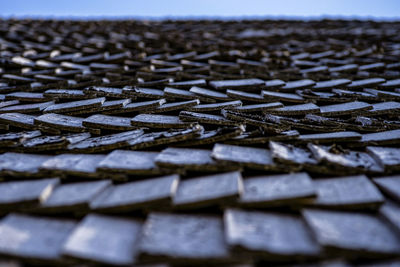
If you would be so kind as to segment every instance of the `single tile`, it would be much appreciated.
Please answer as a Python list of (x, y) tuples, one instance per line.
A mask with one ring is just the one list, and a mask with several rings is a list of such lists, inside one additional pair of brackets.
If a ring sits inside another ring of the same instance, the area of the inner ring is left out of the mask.
[(27, 102), (42, 102), (49, 101), (50, 99), (44, 96), (43, 93), (24, 92), (13, 92), (15, 93), (10, 93), (5, 96), (5, 100), (17, 100)]
[(200, 86), (198, 87), (205, 86), (206, 86), (206, 80), (202, 79), (198, 79), (196, 80), (182, 81), (176, 82), (172, 82), (168, 84), (169, 86), (179, 88), (190, 88), (194, 86)]
[(46, 161), (51, 158), (51, 156), (45, 155), (30, 154), (22, 153), (7, 152), (0, 155), (0, 172), (4, 174), (15, 176), (30, 176), (39, 175), (40, 171), (39, 169), (42, 164)]
[(41, 132), (37, 130), (35, 131), (31, 131), (13, 132), (9, 132), (4, 134), (0, 134), (0, 147), (13, 147), (17, 146), (22, 142), (26, 140), (29, 140), (36, 137), (41, 136)]
[(374, 183), (378, 186), (380, 190), (398, 201), (400, 201), (400, 176), (388, 176), (384, 177), (374, 178)]
[(89, 202), (111, 185), (111, 180), (103, 180), (105, 181), (84, 182), (64, 184), (57, 187), (46, 200), (44, 200), (41, 204), (35, 211), (54, 214), (55, 213), (78, 212), (87, 212), (89, 209)]
[(14, 105), (1, 108), (0, 109), (0, 113), (25, 113), (23, 114), (30, 113), (36, 113), (44, 111), (46, 108), (54, 104), (54, 101), (50, 101), (48, 102), (39, 103), (31, 104)]
[(304, 103), (305, 101), (305, 99), (301, 96), (297, 94), (292, 93), (288, 93), (269, 91), (263, 90), (261, 93), (264, 99), (268, 101), (282, 101), (298, 103)]
[(133, 151), (119, 150), (115, 150), (106, 156), (107, 157), (100, 162), (96, 170), (118, 173), (123, 173), (135, 175), (155, 175), (162, 174), (163, 170), (158, 167), (155, 162), (155, 159), (158, 154), (157, 152)]
[(58, 114), (53, 113), (49, 113), (34, 118), (34, 124), (39, 126), (52, 127), (65, 131), (76, 132), (82, 132), (86, 131), (85, 127), (82, 124), (82, 123), (84, 119), (82, 118), (69, 116)]
[(373, 116), (391, 114), (398, 114), (398, 113), (400, 110), (400, 103), (398, 102), (391, 101), (387, 101), (385, 102), (384, 102), (372, 104), (372, 109), (364, 113), (364, 115), (369, 116)]
[(349, 142), (361, 140), (362, 136), (362, 135), (356, 132), (348, 131), (339, 131), (337, 132), (329, 133), (307, 134), (300, 135), (298, 138), (299, 140), (307, 142), (323, 143), (344, 142)]
[(52, 105), (47, 107), (43, 112), (44, 113), (62, 113), (87, 109), (98, 107), (99, 107), (105, 102), (105, 98), (103, 97), (99, 97), (101, 98), (97, 98), (85, 100), (81, 100), (63, 103), (57, 104)]
[(241, 112), (262, 112), (277, 108), (283, 107), (283, 104), (279, 102), (270, 102), (272, 103), (253, 104), (240, 106), (232, 108), (234, 110), (232, 111)]
[(335, 104), (326, 106), (322, 106), (320, 107), (321, 115), (324, 116), (339, 116), (353, 114), (356, 112), (359, 112), (368, 110), (372, 109), (372, 105), (362, 102), (356, 101), (354, 102), (349, 102), (341, 104)]
[(333, 88), (340, 88), (346, 85), (351, 83), (352, 81), (348, 79), (333, 79), (335, 80), (321, 81), (316, 83), (312, 88), (314, 90), (325, 90)]
[(1, 220), (0, 225), (0, 236), (3, 236), (0, 240), (0, 253), (4, 255), (20, 258), (34, 263), (49, 264), (55, 264), (57, 265), (64, 261), (61, 257), (61, 252), (62, 246), (75, 227), (76, 223), (70, 220), (28, 216), (26, 215), (10, 214)]
[(297, 89), (310, 88), (315, 85), (315, 82), (313, 80), (307, 79), (302, 79), (304, 80), (299, 80), (287, 82), (286, 83), (284, 86), (278, 89), (280, 91), (287, 92), (291, 92), (297, 90)]
[(158, 99), (156, 100), (144, 101), (140, 102), (136, 102), (130, 103), (119, 109), (113, 110), (104, 111), (103, 113), (108, 114), (133, 113), (131, 112), (142, 112), (155, 109), (165, 103), (166, 103), (166, 99)]
[(128, 96), (132, 96), (144, 98), (156, 99), (160, 99), (164, 97), (164, 94), (163, 90), (148, 88), (143, 88), (138, 87), (134, 88), (123, 88), (123, 94), (124, 94)]
[(396, 171), (400, 169), (400, 149), (398, 148), (385, 147), (381, 147), (367, 146), (366, 150), (379, 164), (385, 168), (385, 171)]
[(385, 79), (381, 78), (369, 78), (367, 79), (352, 81), (352, 83), (348, 84), (347, 87), (350, 88), (364, 88), (368, 87), (370, 88), (383, 83), (385, 82)]
[(360, 144), (364, 146), (367, 145), (383, 145), (398, 144), (400, 141), (400, 129), (386, 131), (374, 133), (363, 134), (361, 140), (360, 139)]
[(383, 172), (383, 168), (368, 154), (364, 152), (346, 150), (344, 151), (336, 151), (334, 147), (328, 147), (309, 143), (308, 146), (313, 155), (319, 162), (323, 161), (323, 167), (329, 169), (335, 169), (337, 174), (341, 174), (345, 175), (369, 172), (374, 173), (379, 173)]
[(202, 113), (186, 111), (181, 111), (179, 114), (179, 119), (185, 122), (186, 123), (193, 122), (191, 123), (195, 122), (203, 124), (219, 125), (230, 126), (237, 126), (238, 123), (225, 118), (225, 117), (218, 115)]
[(277, 88), (281, 87), (285, 85), (285, 82), (281, 80), (277, 79), (273, 79), (275, 80), (269, 80), (265, 81), (265, 84), (266, 88)]
[[(194, 94), (197, 96), (202, 97), (208, 99), (215, 99), (219, 100), (226, 101), (232, 100), (233, 99), (226, 94), (221, 92), (208, 89), (202, 88), (195, 86), (191, 88), (189, 92)], [(198, 98), (202, 101), (200, 102), (204, 102), (202, 98)], [(211, 101), (207, 101), (205, 102), (209, 102)]]
[(370, 180), (365, 175), (361, 175), (357, 176), (350, 176), (335, 178), (325, 178), (312, 180), (317, 193), (317, 198), (311, 204), (311, 205), (324, 208), (351, 209), (363, 209), (368, 208), (377, 209), (384, 201), (383, 196)]
[(96, 173), (97, 164), (102, 161), (107, 155), (99, 155), (77, 154), (61, 154), (53, 157), (45, 161), (41, 164), (40, 168), (54, 175), (66, 175), (86, 177), (98, 177), (100, 173)]
[[(198, 99), (202, 102), (212, 102), (212, 103), (216, 102), (216, 100), (212, 98), (207, 98), (209, 97), (202, 96), (191, 91), (186, 89), (178, 89), (169, 87), (165, 87), (164, 90), (164, 94), (166, 98), (179, 99), (192, 99), (190, 100)], [(192, 87), (195, 88), (199, 88), (197, 87)], [(220, 93), (223, 95), (225, 94)]]
[(191, 100), (178, 102), (165, 103), (160, 106), (153, 109), (148, 112), (151, 113), (156, 113), (169, 112), (171, 111), (184, 109), (184, 110), (193, 108), (194, 107), (199, 106), (200, 102), (198, 99), (193, 99), (195, 100)]
[(177, 116), (162, 115), (152, 114), (140, 114), (136, 116), (131, 120), (131, 125), (139, 127), (160, 128), (183, 128), (187, 127), (192, 126), (193, 123), (181, 121), (179, 117)]
[(313, 156), (311, 152), (305, 149), (288, 144), (285, 144), (271, 141), (269, 143), (269, 147), (271, 151), (272, 156), (274, 160), (286, 165), (288, 164), (308, 165), (306, 164), (316, 165), (318, 162)]
[(261, 94), (245, 92), (241, 91), (228, 89), (226, 92), (227, 95), (233, 99), (244, 100), (242, 101), (261, 102), (266, 102), (269, 100), (265, 100), (263, 96)]
[(126, 131), (135, 129), (135, 127), (131, 125), (131, 120), (130, 118), (122, 117), (110, 116), (99, 114), (98, 114), (90, 116), (82, 121), (82, 125), (87, 127), (94, 128), (98, 128), (107, 130), (111, 130)]
[(63, 136), (58, 135), (52, 136), (43, 135), (38, 137), (32, 138), (21, 142), (22, 146), (21, 151), (26, 152), (37, 152), (48, 151), (61, 150), (66, 149), (69, 144), (73, 144), (84, 140), (90, 138), (90, 133), (78, 133), (76, 134), (70, 134)]
[(341, 252), (341, 255), (346, 255), (350, 257), (367, 258), (371, 258), (384, 255), (398, 255), (400, 248), (400, 242), (398, 238), (386, 224), (375, 215), (366, 213), (361, 213), (337, 211), (324, 211), (320, 210), (306, 209), (303, 213), (304, 218), (314, 233), (319, 244), (329, 250)]
[(137, 244), (141, 230), (141, 222), (137, 220), (90, 214), (83, 219), (74, 230), (65, 243), (62, 250), (63, 255), (81, 260), (102, 264), (113, 265), (131, 265), (135, 262), (137, 251)]
[(309, 200), (315, 197), (316, 193), (312, 180), (307, 173), (294, 173), (291, 174), (250, 177), (244, 179), (244, 190), (239, 201), (240, 205), (248, 207), (265, 207), (298, 204), (305, 200)]
[(396, 203), (390, 201), (386, 201), (381, 207), (379, 211), (379, 214), (392, 226), (397, 230), (397, 233), (400, 233), (400, 206)]
[(236, 89), (241, 89), (243, 90), (248, 89), (246, 90), (257, 89), (262, 88), (265, 84), (264, 80), (253, 78), (251, 79), (232, 80), (214, 81), (210, 81), (209, 84), (212, 87), (218, 90), (229, 89), (229, 88)]
[(123, 96), (122, 95), (123, 89), (118, 88), (106, 87), (91, 86), (86, 88), (83, 91), (84, 93), (92, 96), (101, 97), (114, 97), (118, 98)]
[(176, 191), (179, 181), (179, 175), (170, 175), (161, 177), (126, 183), (109, 187), (90, 202), (90, 208), (97, 211), (115, 213), (128, 212), (140, 209), (151, 209), (156, 208), (169, 207), (171, 203), (171, 200)]
[(183, 180), (179, 183), (178, 188), (175, 195), (174, 194), (173, 203), (174, 207), (181, 209), (189, 209), (217, 205), (222, 205), (236, 202), (242, 192), (243, 188), (242, 178), (240, 172), (227, 172), (229, 173), (218, 174)]
[(127, 131), (119, 133), (89, 138), (82, 141), (78, 143), (72, 144), (68, 146), (68, 150), (74, 151), (75, 152), (90, 153), (108, 151), (115, 149), (124, 147), (129, 146), (129, 141), (133, 139), (137, 138), (143, 135), (143, 130), (139, 129), (137, 130)]
[(237, 251), (247, 252), (267, 259), (288, 261), (289, 260), (304, 258), (316, 257), (320, 254), (320, 249), (318, 245), (314, 240), (303, 221), (299, 216), (280, 213), (243, 211), (234, 209), (227, 209), (224, 214), (225, 233), (227, 242), (231, 247)]
[(305, 104), (300, 104), (296, 105), (286, 106), (280, 108), (272, 109), (268, 111), (269, 114), (280, 115), (304, 115), (314, 113), (318, 113), (320, 112), (320, 108), (316, 105), (312, 103), (309, 103)]
[(32, 207), (46, 200), (50, 195), (54, 189), (60, 182), (58, 178), (49, 178), (47, 179), (34, 180), (30, 181), (29, 180), (25, 181), (5, 182), (0, 183), (0, 203), (1, 213), (9, 211), (16, 211), (22, 208), (27, 208)]
[(197, 215), (157, 213), (150, 213), (144, 225), (143, 233), (141, 241), (139, 245), (140, 257), (142, 260), (149, 259), (154, 260), (158, 259), (169, 262), (179, 262), (187, 264), (199, 263), (210, 264), (216, 262), (230, 262), (233, 260), (229, 252), (228, 247), (224, 239), (223, 224), (221, 219), (213, 216)]
[(214, 160), (211, 156), (212, 151), (204, 149), (178, 148), (169, 147), (165, 149), (160, 153), (159, 153), (155, 159), (156, 164), (164, 168), (179, 169), (181, 168), (185, 170), (196, 171), (218, 171), (227, 169), (224, 165), (220, 164)]
[(242, 103), (239, 99), (235, 101), (223, 102), (217, 103), (205, 104), (201, 104), (197, 105), (187, 108), (187, 110), (197, 112), (211, 111), (215, 111), (220, 110), (226, 108), (232, 108), (237, 107), (242, 105)]

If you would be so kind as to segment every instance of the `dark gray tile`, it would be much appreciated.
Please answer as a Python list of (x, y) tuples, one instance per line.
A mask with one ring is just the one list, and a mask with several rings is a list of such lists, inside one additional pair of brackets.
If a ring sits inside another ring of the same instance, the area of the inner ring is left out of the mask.
[(183, 180), (179, 183), (176, 193), (173, 199), (173, 206), (179, 209), (190, 209), (194, 208), (235, 203), (241, 194), (243, 189), (242, 178), (240, 172), (227, 172), (229, 173), (218, 174)]
[(0, 183), (0, 201), (1, 213), (9, 211), (16, 211), (22, 208), (29, 208), (41, 203), (45, 201), (49, 197), (53, 190), (60, 182), (58, 178), (50, 178), (46, 179), (42, 179), (38, 180), (26, 181), (4, 182)]
[(46, 113), (63, 113), (71, 111), (75, 111), (84, 109), (88, 109), (92, 108), (99, 107), (105, 102), (105, 97), (100, 97), (102, 98), (96, 98), (92, 99), (75, 101), (57, 104), (52, 105), (47, 107), (43, 112)]
[(127, 212), (142, 209), (169, 208), (172, 198), (176, 191), (179, 181), (179, 175), (171, 175), (157, 178), (153, 178), (140, 181), (131, 182), (113, 186), (108, 188), (91, 201), (90, 208), (97, 211), (114, 213), (123, 212)]
[(314, 233), (318, 242), (327, 249), (334, 251), (341, 252), (343, 256), (346, 255), (350, 257), (369, 258), (385, 255), (398, 255), (400, 248), (400, 242), (398, 238), (386, 224), (378, 217), (372, 214), (364, 213), (347, 212), (339, 211), (327, 211), (308, 209), (303, 211), (303, 216)]
[(383, 196), (370, 180), (365, 175), (360, 175), (358, 176), (350, 176), (335, 178), (324, 178), (312, 180), (317, 193), (317, 198), (309, 205), (326, 208), (349, 209), (369, 209), (367, 208), (376, 209), (384, 202)]
[(201, 104), (190, 107), (186, 110), (197, 112), (213, 111), (217, 111), (225, 108), (226, 109), (237, 107), (242, 105), (242, 103), (239, 99), (235, 101), (223, 102), (207, 104)]
[(390, 201), (386, 201), (381, 207), (379, 211), (379, 214), (390, 224), (397, 230), (397, 233), (400, 233), (400, 206), (396, 203)]
[(48, 102), (31, 104), (15, 105), (0, 108), (0, 113), (36, 113), (41, 112), (47, 108), (48, 107), (54, 104), (54, 101), (50, 101)]
[(312, 180), (307, 173), (294, 173), (291, 174), (250, 177), (244, 179), (244, 191), (240, 198), (239, 203), (244, 206), (249, 207), (261, 207), (278, 206), (294, 204), (301, 204), (302, 200), (311, 200), (316, 194)]
[(111, 180), (105, 180), (103, 181), (84, 182), (64, 184), (57, 187), (46, 200), (43, 201), (36, 211), (47, 213), (56, 213), (77, 212), (81, 213), (89, 211), (89, 205), (90, 201), (111, 185)]
[(305, 101), (305, 99), (301, 96), (297, 94), (292, 93), (288, 93), (269, 91), (263, 90), (262, 93), (263, 98), (267, 101), (281, 101), (297, 103), (304, 103)]
[(278, 169), (272, 158), (270, 151), (266, 149), (250, 147), (239, 146), (219, 144), (215, 144), (211, 156), (218, 161), (228, 164), (237, 164), (244, 167), (265, 170), (274, 170)]
[(82, 121), (82, 125), (85, 126), (93, 128), (98, 128), (108, 130), (117, 130), (124, 131), (131, 130), (135, 129), (135, 127), (131, 125), (131, 118), (122, 117), (110, 116), (99, 114), (98, 114), (90, 116)]
[(37, 130), (35, 131), (31, 131), (13, 132), (9, 132), (4, 134), (0, 134), (0, 147), (15, 147), (19, 145), (26, 140), (30, 140), (37, 137), (41, 136), (41, 132)]
[(300, 104), (296, 105), (286, 106), (280, 108), (272, 109), (268, 111), (269, 114), (280, 115), (303, 115), (315, 113), (319, 113), (320, 112), (320, 108), (316, 105), (312, 103), (309, 103), (305, 104)]
[(400, 178), (399, 174), (394, 176), (390, 176), (375, 178), (373, 180), (380, 190), (388, 195), (393, 198), (400, 202)]
[(280, 91), (289, 92), (297, 90), (297, 89), (310, 88), (313, 86), (314, 86), (315, 82), (313, 80), (307, 79), (302, 79), (304, 80), (299, 80), (287, 82), (286, 83), (284, 86), (278, 89)]
[(210, 264), (214, 262), (226, 262), (233, 261), (224, 238), (223, 225), (222, 221), (219, 217), (200, 215), (172, 214), (162, 213), (150, 213), (144, 225), (143, 234), (139, 247), (140, 255), (142, 259), (160, 260), (190, 264), (197, 263)]
[(105, 171), (115, 173), (120, 173), (136, 175), (153, 175), (162, 174), (163, 170), (158, 167), (155, 162), (155, 159), (159, 152), (132, 151), (122, 150), (115, 150), (108, 155), (98, 164), (97, 170), (101, 171)]
[(40, 168), (55, 175), (68, 175), (86, 177), (97, 177), (101, 174), (96, 173), (96, 169), (99, 162), (103, 160), (107, 155), (99, 155), (77, 154), (61, 154), (50, 158), (41, 164)]
[(7, 175), (18, 176), (31, 176), (40, 175), (40, 171), (39, 169), (42, 164), (46, 161), (51, 158), (51, 156), (45, 155), (30, 154), (22, 153), (7, 152), (0, 155), (0, 172)]
[(142, 222), (136, 220), (98, 215), (91, 215), (85, 217), (78, 225), (65, 243), (62, 250), (63, 255), (85, 261), (111, 265), (131, 265), (136, 261), (137, 243), (140, 235)]
[(179, 117), (177, 116), (164, 115), (150, 114), (140, 114), (136, 116), (131, 120), (131, 125), (140, 127), (159, 128), (183, 128), (191, 126), (193, 123), (181, 121)]
[[(202, 88), (195, 86), (191, 88), (189, 92), (198, 96), (208, 99), (215, 99), (224, 101), (228, 101), (231, 100), (231, 96), (230, 98), (227, 94), (221, 92), (208, 89)], [(198, 98), (202, 101), (200, 102), (204, 102), (202, 98)]]
[(86, 131), (86, 129), (82, 124), (82, 123), (84, 119), (82, 118), (69, 116), (58, 114), (52, 113), (48, 113), (34, 118), (34, 124), (39, 126), (52, 127), (65, 131), (76, 132), (82, 132)]
[(181, 111), (179, 114), (179, 118), (180, 120), (186, 122), (184, 123), (195, 122), (216, 125), (233, 126), (237, 126), (238, 123), (225, 118), (225, 117), (218, 115), (202, 113), (186, 111)]
[(352, 81), (348, 79), (333, 79), (335, 80), (321, 81), (316, 83), (312, 88), (314, 90), (325, 90), (333, 88), (340, 88), (346, 85), (351, 83)]
[(369, 145), (385, 145), (398, 144), (400, 141), (400, 128), (395, 130), (386, 131), (374, 133), (363, 134), (359, 145), (364, 145), (362, 146)]
[(311, 152), (305, 149), (288, 144), (286, 144), (270, 141), (269, 146), (273, 159), (284, 164), (295, 164), (304, 165), (309, 164), (314, 165), (318, 163), (318, 162), (313, 156)]
[(398, 148), (386, 147), (381, 147), (367, 146), (366, 150), (380, 165), (384, 167), (385, 171), (396, 171), (400, 169), (400, 149)]
[(322, 106), (320, 107), (321, 115), (324, 116), (339, 116), (353, 114), (359, 112), (368, 110), (372, 109), (372, 105), (371, 105), (367, 103), (356, 101), (352, 102), (351, 102), (340, 104), (335, 104), (326, 106)]
[(248, 252), (269, 259), (281, 260), (286, 261), (298, 258), (317, 257), (320, 252), (320, 248), (314, 240), (300, 216), (279, 213), (265, 212), (255, 212), (230, 209), (225, 211), (224, 215), (224, 219), (226, 239), (229, 245), (238, 251)]
[(338, 132), (329, 133), (307, 134), (300, 135), (298, 138), (299, 140), (307, 142), (324, 143), (345, 142), (349, 142), (361, 140), (362, 136), (362, 135), (356, 132), (348, 131), (336, 131)]
[(255, 104), (245, 105), (241, 106), (232, 108), (233, 111), (240, 112), (262, 112), (273, 109), (283, 107), (283, 104), (279, 102), (273, 102), (269, 103)]
[(358, 80), (354, 81), (346, 86), (349, 88), (364, 88), (368, 87), (370, 88), (383, 83), (385, 82), (385, 79), (381, 78), (367, 78), (369, 79)]
[(8, 124), (12, 126), (24, 129), (32, 130), (37, 128), (34, 124), (34, 120), (35, 116), (26, 114), (18, 113), (3, 113), (5, 114), (0, 114), (0, 122), (3, 123)]
[(251, 79), (231, 80), (215, 81), (211, 81), (210, 80), (209, 85), (216, 89), (220, 90), (232, 88), (233, 89), (240, 89), (244, 90), (245, 89), (249, 89), (247, 90), (262, 88), (265, 84), (264, 80), (253, 78)]
[(24, 215), (14, 214), (10, 214), (0, 221), (0, 234), (2, 237), (0, 240), (0, 252), (1, 254), (19, 258), (30, 261), (34, 263), (47, 264), (59, 264), (64, 261), (61, 257), (61, 250), (64, 243), (74, 228), (76, 224), (74, 221), (41, 217), (35, 217)]

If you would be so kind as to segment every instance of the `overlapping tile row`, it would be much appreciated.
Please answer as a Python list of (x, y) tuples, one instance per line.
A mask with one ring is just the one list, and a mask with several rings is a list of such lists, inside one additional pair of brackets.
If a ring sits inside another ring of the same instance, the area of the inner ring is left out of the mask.
[(400, 266), (400, 24), (396, 22), (344, 21), (130, 21), (0, 20), (0, 265), (9, 266), (364, 266)]

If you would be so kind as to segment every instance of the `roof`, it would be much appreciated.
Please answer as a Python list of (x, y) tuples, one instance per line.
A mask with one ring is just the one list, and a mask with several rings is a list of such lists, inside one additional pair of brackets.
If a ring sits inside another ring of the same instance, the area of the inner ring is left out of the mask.
[(386, 22), (325, 20), (321, 21), (152, 21), (0, 20), (0, 27), (0, 261), (4, 266), (61, 265), (171, 266), (180, 265), (227, 266), (400, 266), (400, 22)]

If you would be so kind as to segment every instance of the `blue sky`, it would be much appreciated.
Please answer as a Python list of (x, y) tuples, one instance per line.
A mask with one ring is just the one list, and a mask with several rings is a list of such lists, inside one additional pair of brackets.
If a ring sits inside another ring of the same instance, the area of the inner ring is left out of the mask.
[(110, 17), (120, 16), (129, 17), (185, 17), (190, 16), (201, 17), (206, 16), (215, 17), (272, 16), (306, 17), (333, 16), (372, 18), (400, 18), (400, 0), (274, 0), (196, 0), (119, 0), (0, 0), (0, 16), (5, 17), (13, 16), (50, 17), (70, 16), (83, 17), (99, 17), (103, 16)]

